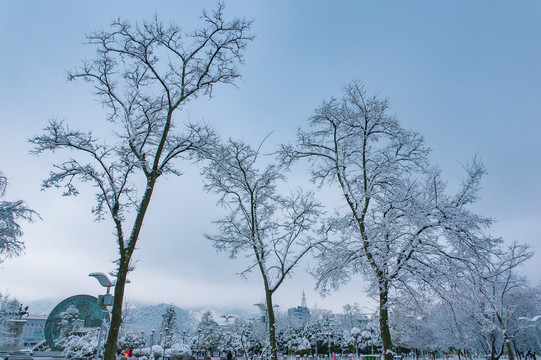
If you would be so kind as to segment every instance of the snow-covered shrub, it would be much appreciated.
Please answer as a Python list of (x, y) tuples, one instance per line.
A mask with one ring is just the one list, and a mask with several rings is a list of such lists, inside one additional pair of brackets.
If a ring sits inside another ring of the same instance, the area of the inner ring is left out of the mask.
[(117, 348), (119, 352), (130, 350), (134, 350), (142, 348), (145, 346), (145, 341), (141, 333), (131, 332), (127, 332), (118, 339)]
[(83, 335), (72, 335), (67, 337), (63, 343), (64, 347), (64, 357), (71, 359), (78, 359), (94, 357), (97, 350), (97, 332), (93, 331), (87, 333)]
[(65, 311), (60, 313), (61, 320), (59, 324), (59, 336), (55, 341), (55, 345), (63, 349), (67, 348), (68, 341), (73, 337), (80, 337), (76, 333), (78, 329), (79, 311), (74, 305), (70, 305)]
[(151, 349), (149, 347), (145, 347), (145, 348), (134, 349), (133, 352), (134, 356), (139, 357), (141, 360), (143, 357), (147, 359), (149, 358), (151, 353)]
[(171, 358), (171, 360), (180, 360), (189, 358), (192, 354), (192, 352), (189, 346), (183, 343), (176, 343), (172, 345), (170, 349), (165, 350), (165, 355)]
[(309, 353), (311, 349), (311, 345), (309, 341), (306, 337), (294, 337), (288, 341), (288, 348), (298, 354), (307, 354)]
[(152, 348), (150, 356), (150, 359), (156, 359), (154, 360), (161, 359), (164, 354), (164, 349), (162, 346), (158, 345), (153, 345)]

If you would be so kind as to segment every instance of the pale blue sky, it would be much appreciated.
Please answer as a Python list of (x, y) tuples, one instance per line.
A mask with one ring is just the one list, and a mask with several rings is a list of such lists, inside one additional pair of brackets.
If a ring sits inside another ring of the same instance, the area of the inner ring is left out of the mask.
[[(431, 158), (442, 167), (451, 189), (457, 184), (463, 164), (476, 154), (483, 160), (488, 171), (482, 196), (475, 210), (498, 221), (490, 232), (507, 240), (526, 242), (538, 248), (541, 243), (540, 169), (541, 101), (541, 3), (534, 1), (226, 1), (226, 17), (243, 16), (254, 20), (253, 30), (257, 37), (248, 47), (239, 88), (219, 87), (212, 101), (201, 99), (187, 107), (181, 118), (212, 122), (224, 136), (240, 137), (255, 144), (273, 130), (268, 146), (293, 139), (296, 128), (303, 125), (322, 100), (340, 96), (340, 87), (355, 77), (364, 81), (369, 92), (390, 98), (391, 110), (405, 127), (421, 132), (433, 151)], [(39, 133), (51, 117), (64, 118), (78, 128), (99, 129), (104, 123), (103, 112), (84, 84), (66, 83), (65, 72), (94, 55), (91, 47), (82, 45), (85, 32), (102, 29), (118, 16), (136, 21), (157, 15), (190, 31), (197, 23), (202, 4), (191, 1), (0, 1), (0, 124), (0, 169), (10, 180), (6, 199), (24, 199), (42, 215), (43, 221), (25, 226), (26, 256), (0, 264), (0, 288), (25, 301), (46, 297), (62, 298), (79, 293), (99, 293), (99, 285), (86, 276), (89, 272), (110, 270), (115, 251), (110, 224), (91, 221), (92, 192), (86, 191), (78, 198), (62, 198), (57, 191), (40, 192), (39, 187), (52, 162), (63, 157), (52, 155), (36, 158), (29, 155), (26, 139)], [(256, 273), (247, 283), (232, 274), (243, 269), (220, 253), (216, 255), (202, 236), (215, 216), (214, 198), (200, 192), (201, 187), (196, 169), (188, 169), (186, 177), (163, 180), (154, 198), (136, 257), (140, 260), (127, 296), (138, 301), (173, 302), (179, 305), (237, 305), (247, 307), (263, 298)], [(312, 292), (313, 281), (301, 271), (276, 296), (281, 307), (298, 305), (303, 287), (307, 290), (308, 302), (339, 311), (344, 304), (363, 300), (362, 285), (355, 283), (324, 301)], [(541, 255), (536, 255), (523, 271), (536, 283), (541, 280)], [(215, 7), (214, 1), (203, 2), (209, 10)]]

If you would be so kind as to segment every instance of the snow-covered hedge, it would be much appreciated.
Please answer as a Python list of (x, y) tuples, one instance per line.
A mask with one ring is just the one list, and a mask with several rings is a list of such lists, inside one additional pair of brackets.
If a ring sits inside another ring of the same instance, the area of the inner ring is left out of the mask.
[(192, 354), (192, 352), (189, 346), (185, 344), (181, 343), (176, 343), (172, 345), (170, 349), (166, 349), (165, 351), (165, 355), (171, 358), (171, 360), (180, 360), (189, 358)]

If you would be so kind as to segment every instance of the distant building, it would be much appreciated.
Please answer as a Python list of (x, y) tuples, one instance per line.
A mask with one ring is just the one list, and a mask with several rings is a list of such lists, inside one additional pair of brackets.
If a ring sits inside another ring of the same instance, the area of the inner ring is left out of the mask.
[(307, 305), (305, 294), (304, 290), (303, 290), (301, 306), (294, 307), (288, 309), (288, 317), (303, 322), (308, 321), (311, 317), (310, 311)]
[(45, 324), (47, 319), (47, 315), (30, 315), (29, 317), (25, 318), (26, 322), (23, 327), (20, 339), (20, 344), (23, 349), (32, 349), (37, 345), (45, 341), (45, 336), (44, 332)]

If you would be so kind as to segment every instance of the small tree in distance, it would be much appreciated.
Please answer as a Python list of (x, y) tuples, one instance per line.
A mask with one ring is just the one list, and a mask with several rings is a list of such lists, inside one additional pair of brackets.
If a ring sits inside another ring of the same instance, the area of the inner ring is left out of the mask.
[[(114, 297), (110, 329), (105, 348), (105, 359), (114, 360), (121, 321), (123, 298), (127, 275), (131, 268), (131, 261), (158, 178), (166, 174), (181, 175), (175, 163), (178, 159), (193, 160), (196, 153), (215, 142), (215, 135), (207, 125), (183, 124), (174, 116), (188, 101), (202, 95), (211, 95), (214, 86), (219, 83), (232, 84), (240, 76), (237, 67), (242, 61), (245, 47), (252, 37), (249, 33), (251, 22), (241, 19), (226, 21), (223, 16), (224, 4), (219, 4), (217, 10), (210, 14), (203, 11), (201, 28), (186, 35), (175, 25), (164, 26), (158, 19), (133, 25), (121, 20), (114, 21), (109, 30), (91, 33), (87, 38), (89, 44), (96, 47), (97, 57), (69, 74), (68, 80), (82, 79), (94, 85), (95, 93), (108, 111), (107, 120), (114, 124), (113, 143), (107, 144), (88, 133), (71, 129), (62, 122), (52, 120), (45, 129), (45, 134), (31, 139), (34, 154), (63, 149), (74, 151), (74, 157), (55, 166), (48, 179), (43, 182), (42, 188), (65, 187), (65, 195), (77, 195), (75, 180), (92, 183), (96, 189), (97, 204), (92, 210), (98, 221), (108, 217), (113, 223), (118, 251)], [(138, 192), (137, 184), (143, 184)]]
[(175, 309), (171, 304), (165, 308), (162, 318), (161, 330), (165, 335), (165, 342), (164, 340), (165, 347), (169, 347), (171, 344), (171, 338), (170, 334), (177, 331), (177, 314)]
[(17, 299), (13, 298), (8, 294), (4, 294), (0, 293), (0, 346), (8, 344), (15, 340), (15, 334), (11, 330), (9, 326), (9, 321), (17, 318), (21, 305)]
[(210, 164), (203, 169), (206, 181), (205, 190), (218, 194), (219, 204), (230, 211), (225, 217), (217, 221), (218, 232), (207, 237), (218, 251), (227, 252), (232, 259), (243, 253), (249, 261), (249, 265), (240, 275), (245, 276), (255, 268), (259, 271), (263, 285), (265, 297), (264, 311), (268, 317), (270, 352), (273, 360), (277, 359), (275, 316), (273, 304), (273, 295), (305, 255), (320, 242), (321, 237), (317, 235), (318, 220), (322, 214), (322, 209), (312, 193), (297, 191), (287, 196), (281, 196), (277, 191), (278, 182), (285, 180), (282, 168), (272, 162), (262, 170), (258, 169), (259, 151), (239, 141), (229, 140), (227, 144), (217, 147), (209, 154)]

